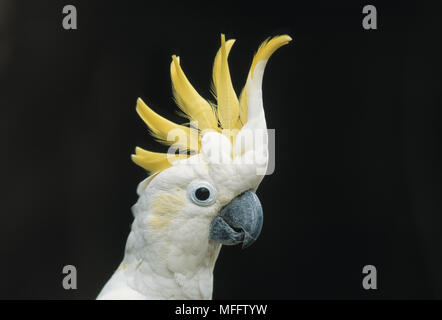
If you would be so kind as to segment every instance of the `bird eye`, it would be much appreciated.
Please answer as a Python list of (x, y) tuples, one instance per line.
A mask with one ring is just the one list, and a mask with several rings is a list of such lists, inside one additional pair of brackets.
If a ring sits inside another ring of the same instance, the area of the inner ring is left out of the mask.
[(206, 201), (210, 196), (210, 190), (205, 187), (201, 187), (195, 190), (195, 198), (200, 201)]
[(190, 199), (196, 204), (202, 206), (208, 206), (214, 203), (216, 194), (215, 188), (209, 183), (205, 181), (197, 181), (190, 184), (188, 190), (188, 194)]

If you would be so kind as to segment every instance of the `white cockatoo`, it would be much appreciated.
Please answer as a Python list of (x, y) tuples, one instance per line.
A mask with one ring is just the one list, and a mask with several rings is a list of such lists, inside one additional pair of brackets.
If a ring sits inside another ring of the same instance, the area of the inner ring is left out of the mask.
[(152, 174), (139, 184), (137, 190), (139, 199), (132, 209), (134, 220), (128, 237), (123, 261), (99, 294), (98, 299), (211, 299), (213, 286), (213, 269), (222, 245), (242, 244), (244, 249), (257, 239), (261, 231), (263, 220), (262, 206), (255, 193), (266, 172), (268, 164), (268, 137), (261, 90), (264, 70), (268, 59), (277, 49), (291, 41), (288, 35), (277, 36), (262, 43), (253, 59), (246, 83), (238, 100), (232, 85), (227, 59), (234, 40), (227, 40), (221, 34), (221, 46), (215, 58), (213, 68), (213, 92), (217, 101), (216, 105), (202, 98), (192, 86), (181, 69), (179, 58), (173, 55), (170, 70), (174, 97), (179, 107), (190, 121), (189, 126), (175, 124), (157, 114), (138, 98), (136, 110), (157, 140), (171, 146), (168, 153), (156, 153), (137, 148), (132, 160)]

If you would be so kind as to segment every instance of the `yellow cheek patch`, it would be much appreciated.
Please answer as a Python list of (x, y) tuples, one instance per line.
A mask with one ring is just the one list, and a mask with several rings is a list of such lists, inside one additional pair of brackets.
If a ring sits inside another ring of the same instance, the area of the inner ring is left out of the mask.
[(177, 214), (181, 211), (185, 204), (185, 197), (181, 191), (181, 189), (177, 189), (171, 192), (158, 195), (153, 201), (151, 207), (151, 211), (152, 213), (149, 218), (148, 223), (152, 226), (158, 228), (162, 228), (168, 225)]
[(166, 219), (161, 217), (155, 216), (151, 216), (150, 218), (149, 216), (148, 222), (150, 225), (156, 228), (162, 228), (169, 224), (171, 220), (172, 219)]

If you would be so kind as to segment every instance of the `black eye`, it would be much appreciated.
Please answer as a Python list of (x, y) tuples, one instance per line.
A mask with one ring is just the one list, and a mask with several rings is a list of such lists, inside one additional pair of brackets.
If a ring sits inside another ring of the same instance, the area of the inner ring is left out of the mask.
[(212, 184), (206, 181), (194, 181), (189, 185), (188, 190), (188, 195), (191, 200), (196, 204), (200, 206), (207, 206), (211, 205), (215, 202), (216, 198), (216, 190)]
[(195, 198), (201, 201), (206, 201), (210, 196), (210, 190), (205, 187), (201, 187), (195, 190)]

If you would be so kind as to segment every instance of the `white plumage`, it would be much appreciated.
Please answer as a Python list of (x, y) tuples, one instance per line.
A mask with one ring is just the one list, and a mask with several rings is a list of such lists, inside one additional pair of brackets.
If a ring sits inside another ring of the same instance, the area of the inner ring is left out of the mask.
[[(229, 110), (229, 106), (223, 105), (224, 121), (230, 126), (239, 126), (239, 133), (226, 135), (223, 127), (209, 128), (214, 124), (211, 111), (196, 92), (181, 93), (183, 108), (188, 110), (193, 97), (198, 100), (198, 110), (203, 110), (206, 129), (198, 132), (197, 154), (178, 158), (166, 163), (163, 156), (145, 151), (138, 152), (133, 160), (154, 174), (139, 184), (137, 191), (139, 199), (132, 209), (134, 219), (127, 242), (123, 261), (99, 294), (98, 299), (212, 299), (213, 271), (222, 243), (233, 244), (234, 240), (224, 235), (224, 231), (236, 236), (240, 235), (244, 238), (249, 231), (245, 226), (240, 234), (234, 227), (235, 222), (227, 219), (226, 229), (217, 229), (213, 222), (234, 200), (249, 190), (256, 190), (263, 177), (268, 161), (256, 162), (256, 158), (267, 159), (267, 145), (265, 141), (258, 144), (253, 140), (242, 139), (251, 131), (266, 129), (261, 90), (263, 72), (268, 58), (278, 48), (292, 40), (287, 36), (280, 36), (264, 43), (254, 58), (245, 88), (246, 97), (241, 97), (238, 108), (238, 101), (230, 84), (224, 85), (223, 81), (230, 81), (230, 75), (216, 73), (226, 72), (227, 55), (233, 43), (228, 41), (227, 46), (223, 37), (220, 55), (225, 60), (214, 63), (214, 78), (218, 96), (222, 96), (224, 103), (232, 100), (236, 107)], [(164, 126), (175, 130), (178, 126), (160, 117), (139, 101), (139, 112), (158, 139), (162, 139)], [(181, 81), (189, 81), (180, 72), (179, 61), (174, 57), (172, 76), (181, 77), (176, 79), (175, 90), (189, 90), (190, 83)], [(197, 117), (198, 111), (185, 111)], [(225, 240), (219, 242), (212, 240), (218, 237)], [(255, 233), (249, 235), (258, 236), (260, 228)]]

